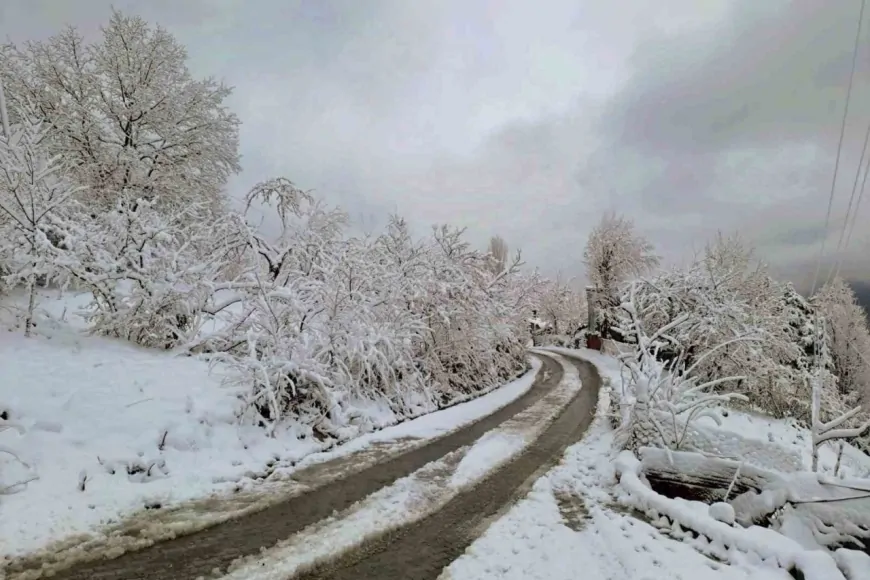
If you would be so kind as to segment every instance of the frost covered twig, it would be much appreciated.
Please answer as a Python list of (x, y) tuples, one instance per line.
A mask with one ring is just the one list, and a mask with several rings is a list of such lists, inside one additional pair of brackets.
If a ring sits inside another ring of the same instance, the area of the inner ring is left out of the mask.
[[(870, 431), (870, 418), (855, 428), (839, 428), (844, 424), (859, 415), (864, 409), (860, 405), (842, 414), (827, 422), (821, 422), (821, 408), (822, 388), (821, 381), (817, 371), (811, 379), (812, 401), (812, 471), (818, 471), (818, 452), (821, 445), (827, 441), (849, 439), (859, 437)], [(837, 463), (839, 467), (839, 456)]]

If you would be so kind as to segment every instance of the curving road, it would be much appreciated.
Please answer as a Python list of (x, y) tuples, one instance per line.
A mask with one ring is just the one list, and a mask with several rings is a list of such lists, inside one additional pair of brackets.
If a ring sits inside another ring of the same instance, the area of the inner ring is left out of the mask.
[[(77, 565), (52, 575), (55, 580), (195, 580), (200, 577), (212, 577), (215, 569), (224, 569), (236, 558), (256, 554), (316, 522), (349, 507), (359, 500), (459, 448), (471, 444), (486, 432), (534, 404), (562, 380), (562, 366), (551, 357), (541, 356), (543, 366), (532, 388), (522, 396), (496, 412), (450, 434), (343, 478), (329, 480), (313, 490), (262, 511), (110, 560), (101, 560)], [(309, 573), (308, 578), (386, 578), (435, 578), (440, 568), (460, 553), (473, 538), (473, 527), (511, 501), (525, 480), (538, 469), (557, 461), (565, 447), (580, 438), (594, 411), (598, 388), (598, 377), (591, 365), (578, 362), (584, 387), (564, 412), (526, 453), (503, 467), (472, 490), (455, 498), (443, 512), (373, 543), (320, 571)], [(336, 463), (347, 463), (348, 457), (311, 467), (303, 477), (324, 481), (317, 473), (335, 473)], [(31, 562), (27, 569), (7, 569), (8, 579), (13, 580), (19, 573), (39, 567), (39, 562)], [(432, 526), (430, 533), (423, 530), (424, 526)]]
[(583, 386), (580, 392), (562, 413), (526, 452), (490, 474), (474, 488), (460, 494), (432, 516), (376, 539), (344, 557), (294, 578), (309, 580), (354, 580), (367, 579), (390, 580), (396, 579), (436, 580), (446, 566), (461, 555), (470, 544), (485, 530), (484, 526), (502, 510), (524, 495), (534, 480), (559, 461), (567, 447), (580, 440), (594, 417), (600, 384), (600, 377), (592, 363), (570, 359), (578, 368)]

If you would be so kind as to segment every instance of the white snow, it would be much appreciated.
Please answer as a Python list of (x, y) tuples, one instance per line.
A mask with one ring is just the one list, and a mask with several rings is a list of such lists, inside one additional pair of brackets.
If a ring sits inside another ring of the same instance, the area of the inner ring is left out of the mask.
[(644, 512), (652, 511), (667, 517), (676, 524), (682, 523), (710, 540), (712, 553), (719, 556), (726, 555), (731, 557), (734, 550), (739, 551), (739, 556), (755, 556), (759, 559), (758, 563), (774, 563), (785, 569), (798, 566), (808, 580), (845, 580), (833, 559), (827, 554), (819, 550), (808, 550), (792, 539), (773, 530), (757, 526), (751, 526), (747, 528), (733, 527), (710, 517), (707, 513), (708, 506), (702, 503), (664, 497), (654, 492), (642, 482), (639, 476), (640, 463), (629, 451), (622, 451), (617, 459), (616, 468), (620, 481), (620, 488), (625, 493), (621, 498), (621, 502)]
[[(613, 433), (605, 416), (609, 403), (609, 390), (604, 390), (598, 406), (598, 415), (583, 441), (568, 449), (561, 464), (534, 483), (532, 492), (495, 523), (442, 573), (441, 580), (536, 579), (572, 579), (580, 577), (620, 580), (628, 578), (705, 580), (720, 579), (786, 580), (792, 578), (782, 566), (798, 565), (808, 579), (831, 580), (847, 577), (851, 580), (864, 580), (870, 572), (870, 560), (862, 553), (842, 549), (831, 555), (817, 547), (810, 549), (774, 530), (758, 527), (744, 528), (732, 524), (735, 511), (728, 504), (706, 504), (669, 499), (654, 493), (637, 476), (638, 461), (626, 451), (614, 462)], [(760, 441), (768, 440), (767, 432), (773, 429), (790, 450), (807, 458), (787, 437), (792, 435), (781, 422), (738, 418), (741, 414), (730, 412), (725, 426)], [(620, 388), (619, 363), (613, 358), (594, 351), (546, 348), (564, 355), (588, 359), (597, 365), (605, 383)], [(683, 530), (678, 522), (704, 534), (698, 537)], [(640, 516), (627, 514), (625, 505), (640, 509)], [(644, 511), (652, 523), (644, 522)], [(623, 480), (617, 485), (617, 471)]]
[(732, 526), (735, 523), (736, 517), (734, 508), (730, 504), (723, 502), (716, 502), (709, 506), (708, 512), (710, 517), (718, 521)]
[[(609, 489), (614, 484), (611, 451), (612, 433), (604, 416), (609, 401), (605, 390), (598, 403), (598, 414), (585, 439), (568, 449), (561, 464), (536, 481), (531, 492), (505, 515), (497, 521), (459, 558), (444, 570), (440, 580), (574, 580), (578, 578), (593, 578), (597, 580), (622, 580), (633, 578), (652, 580), (786, 580), (791, 578), (785, 571), (760, 569), (750, 566), (728, 566), (709, 559), (690, 546), (667, 537), (649, 524), (614, 510)], [(569, 356), (595, 359), (603, 378), (618, 381), (618, 364), (610, 357), (588, 351), (560, 351)]]
[(849, 580), (870, 580), (870, 557), (866, 554), (852, 550), (839, 549), (835, 552), (834, 556), (840, 566), (845, 572)]
[[(37, 476), (18, 493), (0, 498), (0, 557), (9, 558), (40, 550), (61, 539), (66, 550), (105, 541), (118, 549), (119, 538), (110, 538), (125, 519), (137, 516), (150, 527), (149, 538), (186, 531), (228, 518), (233, 510), (245, 510), (276, 487), (254, 481), (273, 462), (276, 474), (285, 477), (298, 468), (361, 450), (376, 443), (396, 441), (395, 450), (408, 448), (477, 420), (516, 399), (530, 388), (541, 364), (533, 359), (533, 370), (517, 380), (472, 401), (363, 436), (320, 454), (324, 443), (299, 439), (291, 428), (269, 439), (261, 429), (237, 425), (235, 391), (222, 385), (220, 367), (210, 372), (206, 361), (140, 348), (118, 341), (81, 335), (74, 330), (84, 327), (72, 314), (84, 298), (67, 296), (60, 300), (42, 299), (42, 307), (59, 320), (65, 311), (65, 324), (41, 318), (38, 323), (39, 335), (27, 340), (18, 331), (0, 334), (0, 405), (6, 405), (10, 420), (24, 427), (23, 436), (9, 430), (0, 433), (0, 445), (14, 451), (29, 468), (0, 453), (0, 488)], [(198, 509), (174, 514), (166, 509), (211, 496), (227, 497), (228, 507), (217, 508), (213, 516)], [(283, 492), (298, 492), (301, 486), (284, 484)], [(247, 493), (229, 496), (240, 489)]]
[[(791, 420), (780, 420), (753, 413), (732, 411), (722, 418), (721, 430), (740, 434), (745, 437), (774, 443), (787, 449), (802, 458), (803, 470), (810, 470), (812, 463), (811, 435), (809, 430), (801, 427)], [(870, 458), (857, 449), (847, 444), (844, 451), (840, 472), (843, 477), (870, 478)], [(833, 474), (837, 459), (838, 442), (834, 442), (822, 445), (819, 455), (819, 472)]]
[(311, 567), (326, 559), (338, 556), (385, 532), (421, 519), (441, 508), (460, 492), (474, 486), (488, 474), (519, 454), (541, 434), (582, 387), (576, 367), (560, 359), (565, 375), (557, 388), (532, 406), (483, 435), (471, 446), (456, 451), (419, 469), (414, 473), (375, 493), (333, 517), (313, 525), (276, 546), (255, 557), (243, 559), (233, 564), (224, 580), (282, 580)]
[(459, 488), (479, 480), (495, 466), (500, 465), (507, 461), (528, 445), (536, 431), (527, 428), (513, 432), (506, 432), (502, 429), (495, 429), (482, 436), (471, 448), (458, 465), (449, 483), (452, 487)]

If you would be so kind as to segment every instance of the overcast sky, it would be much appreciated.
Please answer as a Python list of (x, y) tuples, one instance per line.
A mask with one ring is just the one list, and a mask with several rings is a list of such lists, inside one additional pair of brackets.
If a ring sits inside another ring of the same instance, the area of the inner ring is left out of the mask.
[[(242, 120), (243, 174), (230, 185), (236, 193), (269, 176), (282, 175), (342, 206), (358, 221), (376, 229), (396, 209), (422, 232), (437, 221), (466, 225), (477, 244), (496, 232), (548, 273), (582, 274), (582, 249), (589, 231), (604, 211), (615, 210), (631, 217), (669, 262), (684, 260), (718, 230), (740, 230), (778, 270), (803, 284), (812, 273), (821, 242), (860, 0), (359, 0), (1, 0), (0, 37), (17, 42), (50, 35), (71, 23), (90, 36), (109, 18), (111, 5), (165, 26), (188, 47), (194, 74), (217, 76), (236, 88), (230, 104)], [(870, 113), (870, 13), (866, 16), (828, 246), (835, 249)], [(870, 198), (863, 205), (844, 268), (852, 277), (870, 278)]]

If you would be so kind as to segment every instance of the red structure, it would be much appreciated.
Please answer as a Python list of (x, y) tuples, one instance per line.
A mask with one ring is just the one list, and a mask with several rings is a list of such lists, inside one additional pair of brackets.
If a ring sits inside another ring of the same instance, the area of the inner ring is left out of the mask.
[(602, 347), (602, 339), (600, 336), (588, 334), (586, 338), (587, 348), (592, 350), (601, 351)]

